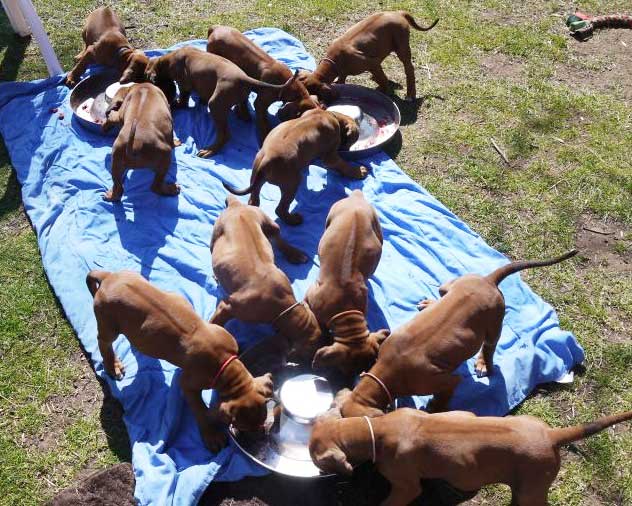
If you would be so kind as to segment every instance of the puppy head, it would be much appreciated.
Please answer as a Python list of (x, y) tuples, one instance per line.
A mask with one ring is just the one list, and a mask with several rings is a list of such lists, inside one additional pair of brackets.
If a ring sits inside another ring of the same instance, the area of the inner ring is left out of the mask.
[(119, 81), (122, 84), (133, 82), (143, 82), (145, 79), (146, 68), (149, 62), (148, 58), (142, 51), (134, 50), (129, 58), (128, 63)]
[(380, 346), (390, 333), (386, 328), (377, 332), (369, 334), (365, 342), (360, 345), (356, 344), (351, 345), (347, 345), (337, 342), (332, 345), (321, 348), (316, 352), (312, 365), (312, 369), (317, 370), (328, 369), (332, 368), (337, 370), (348, 377), (353, 376), (363, 371), (367, 371), (372, 367), (376, 360)]
[(317, 95), (318, 99), (326, 103), (334, 102), (339, 97), (339, 92), (333, 88), (330, 84), (325, 83), (315, 77), (313, 73), (306, 70), (300, 70), (298, 74), (298, 79), (305, 87), (310, 94)]
[(119, 88), (112, 99), (110, 104), (105, 112), (106, 119), (112, 111), (116, 111), (120, 109), (126, 97), (127, 97), (134, 86), (125, 87)]
[(339, 122), (341, 139), (340, 144), (340, 148), (349, 147), (359, 139), (359, 127), (353, 118), (337, 112), (330, 113), (333, 114)]
[(309, 110), (316, 109), (324, 109), (324, 105), (319, 102), (317, 95), (308, 95), (308, 97), (293, 101), (287, 103), (278, 110), (277, 116), (281, 122), (300, 117), (304, 113)]
[(333, 436), (337, 432), (335, 426), (340, 420), (329, 416), (318, 417), (315, 423), (310, 437), (309, 448), (310, 455), (314, 463), (318, 468), (327, 473), (334, 473), (346, 475), (352, 475), (353, 469), (345, 454), (335, 442)]
[(273, 386), (270, 373), (252, 380), (254, 388), (244, 395), (236, 399), (220, 403), (218, 408), (220, 421), (227, 424), (233, 424), (239, 431), (255, 431), (261, 429), (267, 417), (267, 400), (271, 398), (273, 393)]

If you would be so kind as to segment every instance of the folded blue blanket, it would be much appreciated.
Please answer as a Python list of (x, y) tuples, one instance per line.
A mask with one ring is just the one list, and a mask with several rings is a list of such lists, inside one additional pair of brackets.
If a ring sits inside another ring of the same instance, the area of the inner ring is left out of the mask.
[[(265, 470), (248, 460), (231, 444), (215, 456), (204, 448), (195, 422), (177, 386), (178, 370), (166, 362), (149, 358), (130, 348), (125, 337), (119, 337), (114, 348), (126, 366), (125, 380), (116, 383), (104, 373), (96, 339), (96, 324), (84, 276), (92, 269), (139, 271), (158, 287), (183, 294), (204, 319), (211, 316), (220, 294), (212, 273), (209, 246), (213, 224), (224, 207), (226, 194), (222, 180), (241, 187), (247, 183), (257, 147), (254, 124), (230, 115), (232, 139), (220, 154), (206, 161), (195, 156), (198, 147), (209, 144), (213, 137), (213, 125), (204, 106), (174, 112), (175, 132), (184, 145), (176, 149), (170, 175), (178, 180), (183, 190), (177, 198), (159, 197), (150, 191), (152, 171), (129, 171), (123, 201), (119, 204), (104, 203), (101, 196), (111, 184), (110, 163), (112, 138), (90, 133), (74, 123), (61, 76), (29, 83), (8, 83), (0, 86), (0, 129), (22, 188), (23, 203), (36, 231), (45, 269), (54, 290), (98, 373), (106, 381), (125, 409), (124, 418), (131, 440), (137, 497), (141, 504), (195, 504), (211, 480), (238, 480), (245, 476), (265, 474)], [(508, 261), (427, 192), (414, 182), (388, 157), (381, 153), (363, 161), (372, 171), (366, 181), (350, 181), (312, 164), (296, 199), (306, 222), (296, 228), (279, 223), (286, 238), (313, 258), (307, 265), (290, 265), (278, 254), (277, 263), (287, 274), (299, 299), (318, 275), (317, 247), (330, 205), (358, 187), (377, 210), (385, 236), (382, 260), (370, 283), (369, 328), (397, 327), (416, 315), (416, 302), (426, 297), (438, 297), (438, 287), (444, 281), (468, 272), (486, 273)], [(491, 379), (476, 379), (471, 359), (457, 371), (464, 377), (451, 406), (486, 415), (504, 415), (521, 401), (539, 383), (557, 380), (584, 357), (582, 349), (570, 333), (560, 330), (555, 312), (515, 275), (500, 284), (508, 305), (495, 361), (499, 369)], [(258, 29), (247, 33), (258, 45), (293, 68), (314, 68), (314, 61), (297, 39), (277, 29)], [(270, 327), (232, 322), (228, 327), (244, 349), (272, 331)], [(261, 207), (272, 217), (279, 198), (278, 187), (264, 186)], [(427, 398), (410, 398), (399, 403), (423, 407)], [(64, 120), (50, 112), (57, 107), (65, 116)], [(204, 49), (205, 41), (186, 42)]]

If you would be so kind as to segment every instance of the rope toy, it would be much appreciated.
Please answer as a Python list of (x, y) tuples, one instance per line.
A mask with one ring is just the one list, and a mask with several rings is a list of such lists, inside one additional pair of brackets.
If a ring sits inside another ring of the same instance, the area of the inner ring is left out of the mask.
[(568, 17), (566, 23), (570, 30), (572, 35), (582, 42), (591, 38), (595, 29), (612, 28), (623, 28), (632, 29), (632, 16), (628, 15), (620, 14), (600, 16), (590, 16), (584, 13), (578, 11)]

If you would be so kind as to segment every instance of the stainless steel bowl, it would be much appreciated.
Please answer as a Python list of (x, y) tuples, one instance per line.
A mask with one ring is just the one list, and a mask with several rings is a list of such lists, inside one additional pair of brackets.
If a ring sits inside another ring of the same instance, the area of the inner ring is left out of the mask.
[(401, 114), (396, 104), (387, 96), (377, 91), (362, 86), (347, 84), (333, 85), (340, 94), (339, 98), (328, 106), (327, 110), (337, 111), (349, 115), (355, 119), (358, 124), (360, 131), (359, 139), (346, 150), (339, 151), (340, 155), (349, 159), (355, 159), (365, 157), (380, 151), (391, 141), (398, 131), (401, 120)]
[(328, 381), (324, 378), (311, 374), (300, 374), (285, 381), (277, 392), (276, 399), (268, 404), (269, 418), (273, 421), (271, 430), (264, 435), (257, 435), (242, 433), (231, 427), (230, 434), (237, 445), (248, 457), (269, 470), (292, 477), (315, 478), (329, 476), (322, 473), (312, 462), (308, 448), (312, 427), (317, 416), (327, 411), (333, 402), (334, 396)]
[(106, 71), (88, 77), (79, 82), (73, 89), (70, 95), (70, 105), (73, 111), (73, 119), (80, 125), (90, 131), (96, 133), (103, 135), (113, 136), (117, 133), (117, 129), (112, 129), (107, 132), (103, 132), (101, 126), (105, 120), (105, 112), (109, 104), (106, 98), (106, 88), (119, 80), (119, 73), (112, 71)]

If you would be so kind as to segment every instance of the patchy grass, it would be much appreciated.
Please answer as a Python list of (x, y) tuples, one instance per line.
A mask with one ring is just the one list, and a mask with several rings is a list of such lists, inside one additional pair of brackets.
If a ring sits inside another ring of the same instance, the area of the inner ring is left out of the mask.
[[(551, 269), (531, 271), (524, 275), (533, 288), (557, 309), (563, 327), (573, 331), (587, 351), (586, 368), (573, 385), (536, 391), (517, 411), (535, 415), (556, 426), (591, 420), (599, 415), (632, 408), (632, 169), (629, 154), (632, 138), (630, 62), (624, 57), (632, 42), (630, 31), (598, 32), (592, 40), (581, 45), (568, 37), (563, 23), (567, 10), (558, 2), (539, 0), (518, 3), (507, 0), (478, 0), (466, 3), (443, 0), (397, 1), (322, 0), (296, 3), (286, 0), (228, 1), (120, 0), (111, 3), (125, 21), (132, 42), (141, 47), (165, 47), (186, 38), (204, 38), (209, 25), (223, 23), (242, 29), (273, 25), (297, 35), (318, 59), (328, 42), (366, 14), (381, 9), (409, 9), (421, 23), (440, 17), (440, 24), (429, 33), (412, 33), (413, 58), (417, 70), (419, 94), (428, 96), (417, 108), (400, 102), (406, 125), (402, 127), (402, 147), (391, 152), (401, 167), (445, 203), (494, 246), (513, 258), (543, 258), (581, 244), (586, 246), (580, 259)], [(102, 396), (44, 277), (33, 233), (20, 210), (19, 191), (4, 149), (0, 153), (0, 452), (4, 460), (0, 470), (0, 504), (35, 504), (67, 485), (87, 468), (98, 468), (129, 457), (117, 417), (98, 413)], [(551, 505), (632, 505), (632, 430), (622, 425), (582, 442), (565, 452), (562, 470), (551, 494)], [(80, 31), (84, 16), (98, 3), (91, 0), (35, 0), (65, 69), (81, 48)], [(5, 16), (0, 16), (0, 78), (23, 80), (44, 77), (46, 70), (36, 46), (12, 37)], [(577, 7), (588, 12), (608, 13), (629, 10), (629, 1), (585, 1)], [(506, 487), (488, 487), (471, 504), (505, 504), (510, 501)], [(384, 64), (390, 79), (405, 84), (401, 62), (390, 56)], [(510, 165), (505, 165), (491, 145), (492, 136), (509, 157)], [(79, 389), (93, 392), (95, 403), (77, 402)], [(613, 232), (608, 237), (581, 228), (587, 223)], [(350, 81), (372, 85), (365, 75)], [(62, 415), (50, 406), (69, 405)]]

